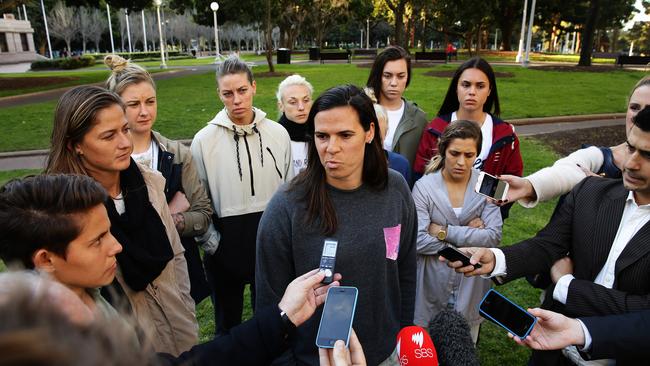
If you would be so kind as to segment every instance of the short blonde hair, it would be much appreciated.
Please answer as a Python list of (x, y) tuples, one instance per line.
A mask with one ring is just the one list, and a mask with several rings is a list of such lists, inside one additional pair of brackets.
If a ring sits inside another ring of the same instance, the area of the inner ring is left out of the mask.
[(309, 91), (310, 97), (313, 93), (313, 86), (302, 76), (297, 74), (293, 74), (284, 79), (279, 85), (276, 95), (278, 103), (282, 103), (282, 99), (284, 91), (287, 87), (295, 85), (305, 86)]
[(111, 70), (111, 74), (105, 83), (105, 87), (109, 90), (121, 95), (127, 87), (134, 84), (138, 84), (142, 82), (147, 82), (155, 89), (155, 83), (149, 72), (142, 67), (123, 58), (121, 56), (112, 54), (105, 57), (104, 62), (109, 68)]

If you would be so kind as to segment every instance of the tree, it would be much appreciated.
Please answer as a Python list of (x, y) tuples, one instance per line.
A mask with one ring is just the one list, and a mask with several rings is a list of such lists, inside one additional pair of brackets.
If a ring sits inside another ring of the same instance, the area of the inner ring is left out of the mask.
[(272, 21), (271, 23), (272, 7), (271, 0), (265, 0), (264, 12), (264, 22), (263, 20), (265, 37), (266, 49), (266, 55), (267, 63), (269, 67), (269, 72), (271, 73), (275, 72), (272, 57), (273, 48), (272, 31)]
[(520, 23), (520, 19), (523, 7), (523, 0), (491, 0), (491, 14), (494, 19), (497, 26), (501, 31), (501, 48), (505, 51), (512, 51), (512, 35), (516, 24)]
[(64, 41), (66, 44), (68, 52), (71, 52), (71, 43), (79, 31), (75, 23), (75, 17), (73, 9), (64, 5), (62, 1), (56, 4), (48, 16), (48, 24), (50, 33), (54, 36)]
[(86, 44), (89, 38), (90, 28), (92, 27), (90, 19), (90, 12), (88, 8), (84, 7), (78, 7), (76, 10), (75, 21), (79, 24), (79, 28), (81, 37), (82, 45), (82, 53), (86, 54)]
[(332, 28), (337, 21), (342, 22), (342, 20), (346, 18), (347, 6), (348, 5), (346, 1), (338, 0), (313, 0), (309, 21), (315, 35), (316, 46), (323, 47), (324, 37)]
[[(86, 51), (86, 39), (94, 42), (96, 52), (99, 52), (99, 44), (103, 35), (107, 28), (107, 19), (104, 13), (98, 9), (94, 8), (89, 9), (82, 6), (83, 11), (79, 11), (78, 16), (81, 18), (85, 18), (85, 20), (80, 19), (79, 21), (82, 27), (82, 31), (84, 47), (84, 54)], [(82, 15), (84, 11), (86, 15)]]
[(393, 12), (395, 20), (394, 22), (395, 36), (395, 43), (405, 48), (408, 48), (407, 41), (405, 36), (404, 23), (404, 17), (408, 0), (384, 0), (389, 9)]

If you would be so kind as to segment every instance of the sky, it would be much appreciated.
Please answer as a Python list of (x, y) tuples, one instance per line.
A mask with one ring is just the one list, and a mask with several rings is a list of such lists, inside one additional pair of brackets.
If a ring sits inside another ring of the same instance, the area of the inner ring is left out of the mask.
[(634, 22), (641, 21), (650, 21), (650, 15), (645, 14), (645, 9), (642, 4), (642, 0), (636, 0), (635, 6), (638, 10), (638, 12), (634, 15), (633, 19), (628, 22), (625, 26), (624, 29), (630, 29), (634, 24)]

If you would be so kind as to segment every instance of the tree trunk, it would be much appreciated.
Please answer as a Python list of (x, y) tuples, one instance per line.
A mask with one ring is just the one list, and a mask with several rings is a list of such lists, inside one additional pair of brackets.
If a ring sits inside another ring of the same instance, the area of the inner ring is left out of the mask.
[(400, 46), (407, 48), (406, 41), (404, 26), (404, 7), (400, 2), (394, 11), (395, 19), (395, 43)]
[(612, 35), (610, 45), (610, 52), (616, 52), (618, 48), (617, 44), (620, 36), (620, 29), (616, 28), (615, 28), (612, 33)]
[(467, 32), (466, 34), (465, 32), (464, 38), (466, 43), (466, 47), (470, 58), (473, 57), (472, 47), (473, 41), (472, 43), (473, 33), (471, 32)]
[(600, 5), (600, 0), (591, 0), (590, 2), (589, 11), (583, 34), (583, 38), (582, 47), (580, 55), (579, 66), (591, 66), (591, 59), (594, 40), (595, 26), (599, 15)]
[(264, 26), (265, 26), (266, 51), (266, 56), (267, 62), (269, 69), (270, 74), (276, 71), (274, 67), (272, 57), (273, 59), (273, 44), (272, 35), (271, 12), (271, 0), (266, 0), (265, 4), (266, 6)]
[(279, 43), (280, 47), (291, 48), (287, 46), (287, 39), (286, 35), (287, 31), (286, 26), (285, 24), (280, 24), (279, 27), (280, 32), (279, 33)]

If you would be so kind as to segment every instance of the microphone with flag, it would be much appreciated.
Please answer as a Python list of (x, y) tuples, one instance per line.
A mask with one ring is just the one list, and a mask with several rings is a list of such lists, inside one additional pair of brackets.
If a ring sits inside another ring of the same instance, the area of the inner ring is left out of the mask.
[(437, 366), (438, 362), (436, 350), (430, 337), (427, 331), (420, 327), (416, 326), (409, 326), (402, 329), (397, 336), (397, 353), (399, 358), (400, 366)]

